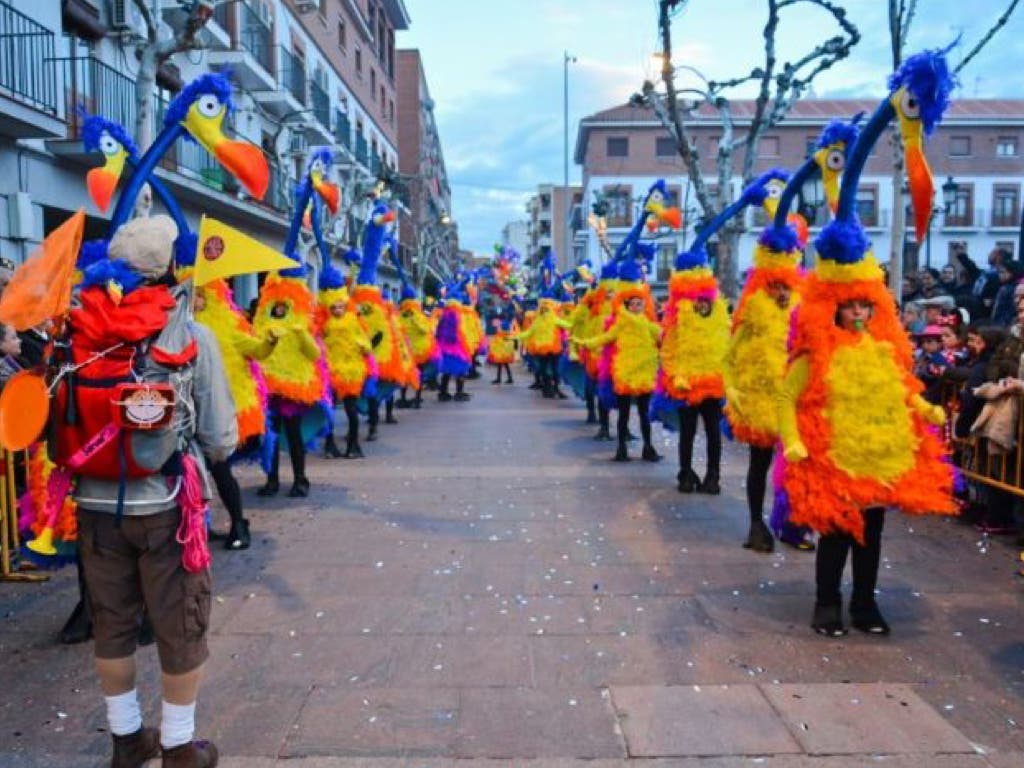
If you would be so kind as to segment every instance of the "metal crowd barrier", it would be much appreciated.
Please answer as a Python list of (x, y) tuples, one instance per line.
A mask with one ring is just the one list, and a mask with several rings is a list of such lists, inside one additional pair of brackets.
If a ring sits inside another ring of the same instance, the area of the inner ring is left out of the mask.
[(1018, 414), (1016, 429), (1016, 448), (1009, 451), (991, 444), (989, 440), (980, 436), (956, 437), (954, 431), (955, 422), (960, 412), (959, 394), (962, 384), (948, 383), (943, 390), (943, 403), (947, 413), (946, 435), (954, 462), (964, 476), (971, 481), (1024, 497), (1024, 488), (1021, 484), (1024, 462), (1024, 396)]
[(48, 574), (36, 572), (30, 563), (22, 561), (18, 554), (20, 547), (20, 541), (17, 500), (17, 487), (15, 471), (16, 462), (20, 459), (27, 468), (28, 457), (26, 452), (13, 453), (6, 450), (0, 450), (0, 581), (27, 582), (42, 582), (49, 578)]

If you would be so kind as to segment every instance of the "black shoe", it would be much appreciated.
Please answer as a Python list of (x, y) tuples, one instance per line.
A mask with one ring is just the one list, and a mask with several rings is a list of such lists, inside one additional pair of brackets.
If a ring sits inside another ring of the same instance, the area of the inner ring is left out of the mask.
[(339, 458), (343, 455), (335, 442), (333, 435), (329, 435), (325, 440), (324, 447), (324, 459)]
[(80, 644), (91, 639), (93, 635), (93, 626), (91, 617), (84, 601), (80, 599), (70, 616), (61, 630), (58, 637), (60, 643), (66, 645)]
[(558, 388), (556, 387), (554, 391), (555, 397), (563, 400), (568, 398), (568, 396)]
[(820, 605), (816, 604), (814, 610), (811, 626), (814, 631), (820, 635), (832, 637), (840, 637), (847, 635), (847, 630), (843, 624), (841, 605)]
[(440, 392), (437, 399), (441, 402), (448, 402), (453, 400), (452, 395), (447, 392)]
[(490, 383), (493, 385), (501, 385), (502, 382), (500, 378), (493, 380)]
[(257, 491), (257, 495), (261, 497), (271, 497), (276, 495), (279, 491), (279, 483), (277, 479), (268, 479), (264, 486)]
[(743, 545), (743, 548), (762, 553), (770, 553), (774, 551), (774, 541), (771, 533), (767, 526), (762, 519), (751, 523), (747, 538)]
[(357, 442), (348, 445), (343, 458), (350, 459), (360, 459), (364, 458), (364, 454)]
[(596, 413), (593, 411), (588, 411), (587, 416), (585, 422), (587, 424), (591, 424), (598, 423), (598, 419)]
[(418, 398), (412, 402), (410, 408), (417, 410), (421, 409), (422, 403), (422, 398)]
[(122, 736), (112, 735), (113, 741), (113, 754), (111, 762), (111, 768), (140, 768), (161, 755), (160, 735), (158, 729), (141, 727), (136, 733)]
[[(249, 526), (249, 521), (243, 518), (237, 522), (232, 522), (225, 543), (225, 549), (232, 550), (241, 550), (250, 548), (251, 540)], [(338, 456), (342, 455), (339, 450)]]
[(688, 469), (685, 473), (681, 473), (682, 476), (678, 478), (677, 490), (681, 493), (691, 494), (696, 491), (700, 483), (700, 479), (692, 469)]
[(626, 462), (630, 461), (626, 447), (624, 444), (620, 444), (614, 456), (613, 457), (613, 461), (620, 462)]
[(392, 415), (388, 415), (390, 416), (386, 416), (385, 421), (386, 424), (393, 425), (398, 424), (398, 420)]
[(533, 390), (539, 390), (543, 388), (543, 385), (538, 382), (535, 382), (530, 385), (529, 385), (528, 389)]
[(642, 459), (648, 462), (655, 463), (660, 461), (663, 457), (650, 445), (645, 445), (642, 451)]
[(292, 486), (287, 495), (292, 498), (304, 498), (308, 496), (310, 484), (307, 478), (296, 478)]
[(593, 439), (596, 441), (612, 441), (613, 439), (609, 429), (605, 427), (601, 427)]
[(471, 400), (471, 394), (464, 392), (459, 392), (454, 395), (454, 400), (457, 402), (465, 402)]
[(510, 377), (508, 377), (506, 384), (511, 385), (515, 384), (514, 383), (513, 379)]
[(405, 399), (401, 399), (395, 402), (395, 408), (400, 409), (408, 409), (412, 407), (412, 401)]
[(718, 477), (709, 474), (699, 485), (697, 490), (701, 493), (712, 495), (719, 495), (721, 491)]
[(891, 630), (889, 626), (882, 616), (876, 604), (873, 601), (872, 604), (863, 608), (855, 608), (851, 603), (850, 613), (851, 625), (858, 630), (869, 634), (878, 635), (889, 635)]
[(368, 431), (366, 439), (367, 442), (371, 442), (376, 441), (377, 437), (377, 430), (376, 426), (371, 426)]

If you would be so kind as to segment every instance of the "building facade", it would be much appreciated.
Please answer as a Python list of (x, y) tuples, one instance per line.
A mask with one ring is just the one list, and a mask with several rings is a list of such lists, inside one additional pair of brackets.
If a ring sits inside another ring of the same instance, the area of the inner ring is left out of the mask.
[(556, 255), (556, 263), (559, 271), (568, 271), (583, 257), (583, 253), (574, 250), (574, 233), (570, 226), (569, 213), (575, 208), (581, 208), (583, 197), (583, 188), (579, 186), (565, 186), (550, 184), (539, 184), (536, 193), (527, 201), (526, 208), (528, 216), (528, 237), (529, 245), (524, 256), (528, 256), (532, 259), (543, 258), (552, 249)]
[(430, 95), (421, 54), (417, 49), (397, 51), (399, 120), (398, 129), (400, 178), (407, 193), (409, 215), (401, 222), (400, 237), (407, 260), (406, 269), (415, 275), (420, 285), (429, 274), (433, 280), (446, 281), (454, 270), (457, 247), (457, 233), (451, 215), (451, 192), (434, 112), (434, 103)]
[(529, 237), (530, 227), (530, 222), (525, 220), (509, 221), (502, 229), (502, 245), (513, 249), (521, 255), (524, 259), (530, 252), (530, 241)]
[[(232, 71), (234, 111), (228, 119), (234, 134), (262, 147), (271, 167), (271, 186), (262, 201), (251, 200), (201, 147), (181, 139), (155, 172), (176, 196), (193, 227), (204, 212), (213, 215), (275, 247), (282, 247), (291, 211), (292, 191), (312, 149), (326, 145), (334, 150), (347, 213), (328, 226), (327, 237), (336, 244), (354, 239), (366, 206), (357, 190), (370, 187), (385, 168), (398, 168), (394, 33), (407, 28), (410, 20), (401, 0), (239, 0), (218, 3), (200, 35), (204, 50), (175, 55), (161, 70), (150, 106), (153, 122), (148, 135), (159, 132), (166, 107), (185, 83), (206, 71)], [(87, 238), (105, 234), (107, 217), (89, 205), (84, 182), (86, 170), (98, 161), (82, 151), (82, 111), (101, 114), (136, 133), (135, 46), (146, 30), (133, 2), (0, 0), (0, 57), (15, 64), (0, 70), (0, 207), (0, 253), (20, 260), (51, 230), (84, 203), (88, 213)], [(161, 28), (166, 34), (182, 25), (187, 14), (177, 2), (162, 2)], [(255, 276), (235, 281), (241, 303), (257, 291)]]
[[(936, 181), (936, 209), (929, 236), (919, 249), (906, 234), (903, 249), (906, 268), (944, 265), (956, 251), (964, 250), (980, 263), (995, 245), (1006, 247), (1018, 257), (1017, 242), (1021, 219), (1021, 186), (1024, 181), (1024, 100), (956, 99), (925, 148)], [(597, 238), (586, 227), (586, 213), (599, 197), (608, 205), (609, 238), (614, 248), (635, 220), (639, 201), (656, 178), (664, 178), (684, 213), (685, 231), (662, 236), (657, 265), (658, 282), (667, 280), (675, 253), (693, 238), (694, 228), (702, 213), (690, 188), (685, 168), (667, 132), (650, 109), (623, 105), (591, 115), (579, 123), (575, 155), (576, 163), (582, 166), (584, 194), (578, 214), (573, 218), (574, 240), (591, 259), (600, 260)], [(877, 101), (806, 99), (796, 103), (784, 122), (765, 133), (755, 165), (755, 174), (776, 167), (794, 169), (803, 162), (825, 124), (832, 118), (872, 112)], [(891, 141), (878, 142), (859, 181), (857, 209), (880, 262), (889, 259), (893, 206), (910, 202), (892, 194), (893, 151)], [(685, 120), (699, 153), (704, 181), (717, 193), (716, 154), (722, 131), (717, 116), (703, 108)], [(747, 210), (739, 248), (740, 269), (750, 266), (755, 239), (764, 221), (759, 211)], [(753, 101), (732, 102), (737, 131), (740, 135), (753, 113)], [(812, 235), (827, 221), (828, 209), (820, 205), (811, 226)], [(944, 209), (940, 186), (956, 187), (950, 207)], [(737, 175), (731, 180), (730, 200), (741, 192), (742, 181)]]

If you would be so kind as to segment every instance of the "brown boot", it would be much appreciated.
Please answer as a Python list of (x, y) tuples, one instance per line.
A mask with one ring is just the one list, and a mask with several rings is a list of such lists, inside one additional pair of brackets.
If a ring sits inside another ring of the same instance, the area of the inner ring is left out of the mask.
[(218, 763), (218, 751), (214, 744), (208, 741), (193, 741), (193, 742), (162, 751), (162, 768), (214, 768)]
[(113, 735), (114, 750), (110, 768), (141, 768), (147, 761), (155, 758), (160, 755), (159, 731), (155, 728), (149, 728), (143, 727), (133, 734), (123, 736)]

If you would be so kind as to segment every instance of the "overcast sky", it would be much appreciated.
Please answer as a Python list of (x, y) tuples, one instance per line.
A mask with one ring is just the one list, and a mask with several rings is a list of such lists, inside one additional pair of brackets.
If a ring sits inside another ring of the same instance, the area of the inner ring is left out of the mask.
[[(462, 246), (478, 252), (489, 251), (507, 221), (526, 218), (524, 204), (539, 182), (561, 183), (563, 175), (563, 50), (578, 58), (569, 70), (570, 181), (579, 182), (581, 169), (571, 163), (577, 124), (582, 117), (627, 101), (646, 77), (655, 79), (657, 66), (650, 55), (658, 49), (657, 0), (520, 0), (516, 2), (484, 2), (480, 0), (405, 0), (413, 24), (398, 38), (398, 46), (421, 49), (453, 194), (453, 217), (458, 221)], [(692, 0), (674, 23), (675, 63), (696, 66), (713, 79), (725, 79), (746, 73), (761, 61), (761, 32), (766, 15), (764, 0)], [(849, 58), (814, 81), (817, 96), (881, 96), (888, 71), (888, 29), (885, 0), (840, 0), (863, 39)], [(945, 44), (962, 32), (965, 49), (969, 49), (1005, 8), (1009, 0), (920, 0), (908, 51)], [(1019, 9), (986, 50), (963, 72), (961, 95), (1024, 97), (1024, 11)], [(838, 30), (829, 15), (808, 3), (785, 10), (779, 29), (777, 56), (780, 62), (795, 59)]]

